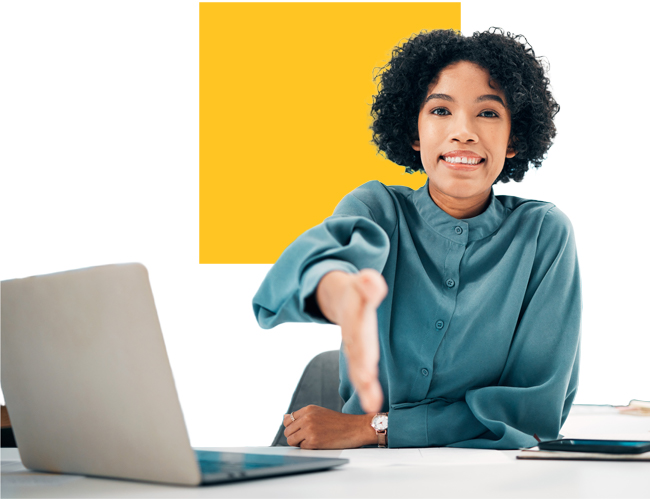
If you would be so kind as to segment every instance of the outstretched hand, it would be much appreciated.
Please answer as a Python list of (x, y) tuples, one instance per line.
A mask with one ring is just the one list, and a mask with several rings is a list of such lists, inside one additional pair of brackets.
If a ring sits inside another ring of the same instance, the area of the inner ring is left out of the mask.
[(378, 378), (379, 346), (377, 318), (377, 309), (387, 294), (388, 288), (382, 275), (373, 269), (365, 269), (356, 274), (350, 274), (339, 271), (330, 272), (321, 279), (317, 291), (317, 299), (320, 309), (327, 318), (341, 327), (344, 354), (347, 360), (349, 378), (358, 393), (362, 408), (368, 413), (375, 413), (381, 410), (383, 395)]

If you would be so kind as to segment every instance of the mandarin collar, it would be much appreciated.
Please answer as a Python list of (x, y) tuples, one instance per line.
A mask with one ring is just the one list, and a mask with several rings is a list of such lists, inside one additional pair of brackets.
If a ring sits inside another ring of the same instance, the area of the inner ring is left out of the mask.
[(435, 231), (441, 235), (455, 242), (462, 244), (484, 238), (495, 232), (501, 225), (507, 214), (506, 209), (491, 189), (490, 201), (485, 211), (473, 218), (457, 219), (448, 214), (437, 206), (430, 196), (428, 187), (429, 180), (421, 188), (413, 192), (413, 199), (415, 206), (423, 220)]

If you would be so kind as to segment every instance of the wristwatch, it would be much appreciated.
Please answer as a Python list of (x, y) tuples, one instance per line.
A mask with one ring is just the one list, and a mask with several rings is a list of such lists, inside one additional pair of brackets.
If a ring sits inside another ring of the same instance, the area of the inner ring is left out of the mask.
[(385, 448), (387, 444), (388, 413), (377, 413), (373, 418), (371, 422), (371, 427), (375, 430), (378, 440), (378, 447)]

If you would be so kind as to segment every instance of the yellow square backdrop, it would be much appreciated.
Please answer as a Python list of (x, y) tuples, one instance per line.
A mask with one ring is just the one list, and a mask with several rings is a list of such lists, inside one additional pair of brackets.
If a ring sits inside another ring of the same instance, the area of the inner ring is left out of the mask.
[(200, 3), (200, 263), (272, 263), (298, 235), (327, 218), (344, 195), (369, 180), (420, 187), (427, 178), (420, 174), (406, 174), (402, 168), (378, 155), (371, 141), (369, 109), (376, 89), (374, 70), (387, 64), (392, 48), (422, 30), (460, 28), (461, 3)]

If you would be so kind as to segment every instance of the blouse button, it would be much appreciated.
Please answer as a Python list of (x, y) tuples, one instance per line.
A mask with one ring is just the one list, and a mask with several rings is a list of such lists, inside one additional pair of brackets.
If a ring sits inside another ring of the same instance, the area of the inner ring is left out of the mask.
[(461, 235), (463, 231), (462, 227), (458, 226), (457, 225), (454, 229), (456, 234)]
[(426, 377), (427, 375), (428, 377), (429, 372), (426, 368), (422, 368), (421, 370), (421, 374)]
[(438, 320), (435, 325), (436, 329), (441, 330), (444, 326), (444, 322), (442, 320)]
[(445, 281), (448, 288), (453, 288), (455, 286), (455, 282), (453, 279), (449, 279)]

